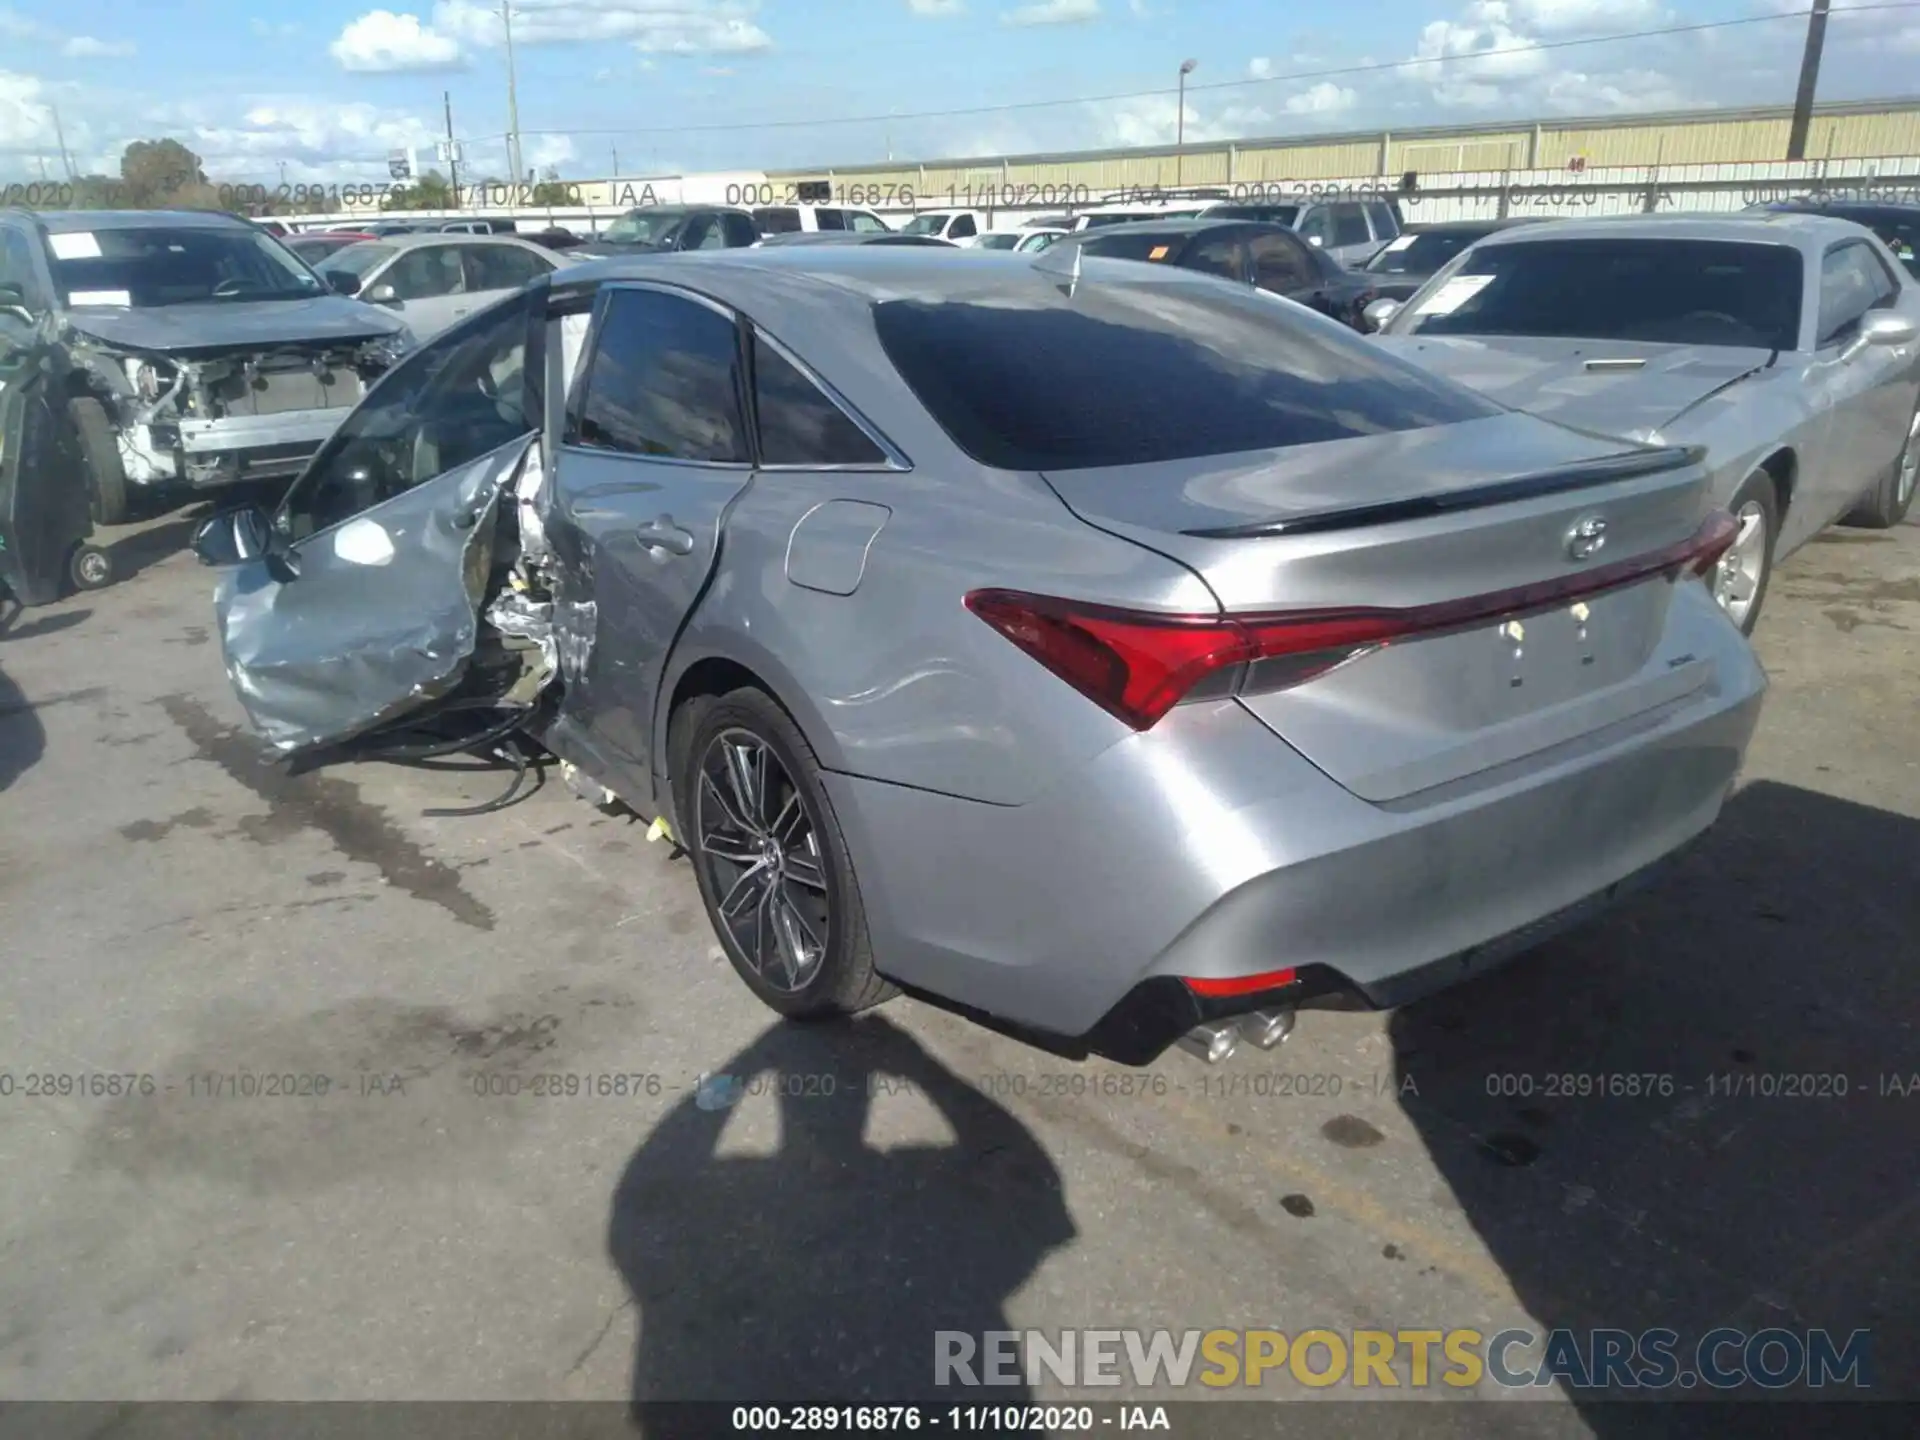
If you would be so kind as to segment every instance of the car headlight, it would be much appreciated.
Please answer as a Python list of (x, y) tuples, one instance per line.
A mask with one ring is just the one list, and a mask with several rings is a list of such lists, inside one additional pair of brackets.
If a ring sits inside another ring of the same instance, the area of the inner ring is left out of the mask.
[(383, 370), (395, 364), (417, 345), (417, 339), (411, 330), (403, 325), (400, 329), (390, 335), (370, 343), (363, 352), (366, 359), (371, 365)]

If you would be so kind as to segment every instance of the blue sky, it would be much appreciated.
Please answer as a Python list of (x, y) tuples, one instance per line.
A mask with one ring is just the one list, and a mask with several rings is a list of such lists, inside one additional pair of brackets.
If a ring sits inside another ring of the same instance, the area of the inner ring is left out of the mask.
[[(1806, 0), (1376, 0), (1303, 7), (1227, 0), (513, 0), (519, 107), (527, 162), (575, 178), (623, 174), (786, 166), (1171, 142), (1179, 62), (1196, 59), (1184, 117), (1189, 140), (1788, 100), (1805, 25), (1795, 18), (1691, 34), (1568, 46), (1566, 42), (1795, 10)], [(474, 175), (505, 173), (506, 74), (497, 0), (320, 0), (295, 7), (262, 0), (0, 0), (0, 180), (59, 176), (54, 114), (83, 167), (106, 170), (127, 140), (173, 135), (201, 153), (214, 180), (318, 181), (384, 177), (387, 150), (438, 136), (445, 90)], [(1920, 43), (1920, 3), (1837, 18), (1829, 41), (1821, 98), (1864, 98), (1912, 93)]]

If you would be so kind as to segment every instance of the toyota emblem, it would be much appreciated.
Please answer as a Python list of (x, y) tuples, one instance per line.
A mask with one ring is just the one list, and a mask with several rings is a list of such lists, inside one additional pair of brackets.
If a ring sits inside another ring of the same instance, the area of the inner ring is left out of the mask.
[(1566, 550), (1569, 557), (1576, 562), (1587, 561), (1605, 546), (1607, 525), (1605, 519), (1597, 514), (1579, 518), (1571, 527), (1566, 538)]

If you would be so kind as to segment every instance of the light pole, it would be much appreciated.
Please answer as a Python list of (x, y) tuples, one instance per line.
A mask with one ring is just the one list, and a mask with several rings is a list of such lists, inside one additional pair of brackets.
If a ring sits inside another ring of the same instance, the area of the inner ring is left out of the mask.
[(1186, 78), (1197, 66), (1197, 60), (1190, 58), (1183, 61), (1179, 68), (1177, 109), (1176, 120), (1176, 189), (1180, 186), (1183, 174), (1184, 116), (1184, 90)]
[(1787, 160), (1803, 161), (1821, 62), (1826, 28), (1830, 9), (1830, 0), (1813, 0), (1789, 134)]
[(525, 181), (520, 167), (522, 160), (518, 119), (510, 0), (502, 0), (501, 9), (504, 31), (508, 86), (508, 118), (509, 130), (507, 138), (509, 168), (511, 172), (510, 184), (516, 188)]

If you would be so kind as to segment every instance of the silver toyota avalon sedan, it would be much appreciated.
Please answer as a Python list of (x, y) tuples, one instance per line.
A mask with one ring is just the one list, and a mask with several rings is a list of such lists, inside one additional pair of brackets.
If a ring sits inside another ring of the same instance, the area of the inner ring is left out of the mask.
[(1749, 647), (1701, 582), (1732, 538), (1732, 519), (1706, 505), (1698, 452), (1597, 437), (1500, 407), (1299, 306), (1209, 276), (1078, 256), (825, 245), (617, 259), (559, 273), (425, 345), (378, 385), (271, 514), (243, 511), (208, 522), (195, 547), (226, 573), (217, 602), (229, 672), (252, 719), (288, 755), (412, 754), (524, 735), (561, 761), (577, 791), (656, 819), (688, 853), (719, 941), (754, 994), (795, 1019), (855, 1011), (904, 989), (1058, 1051), (1145, 1063), (1177, 1039), (1217, 1059), (1240, 1039), (1277, 1042), (1306, 1002), (1391, 1005), (1481, 971), (1589, 912), (1714, 821), (1739, 769), (1765, 686)]

